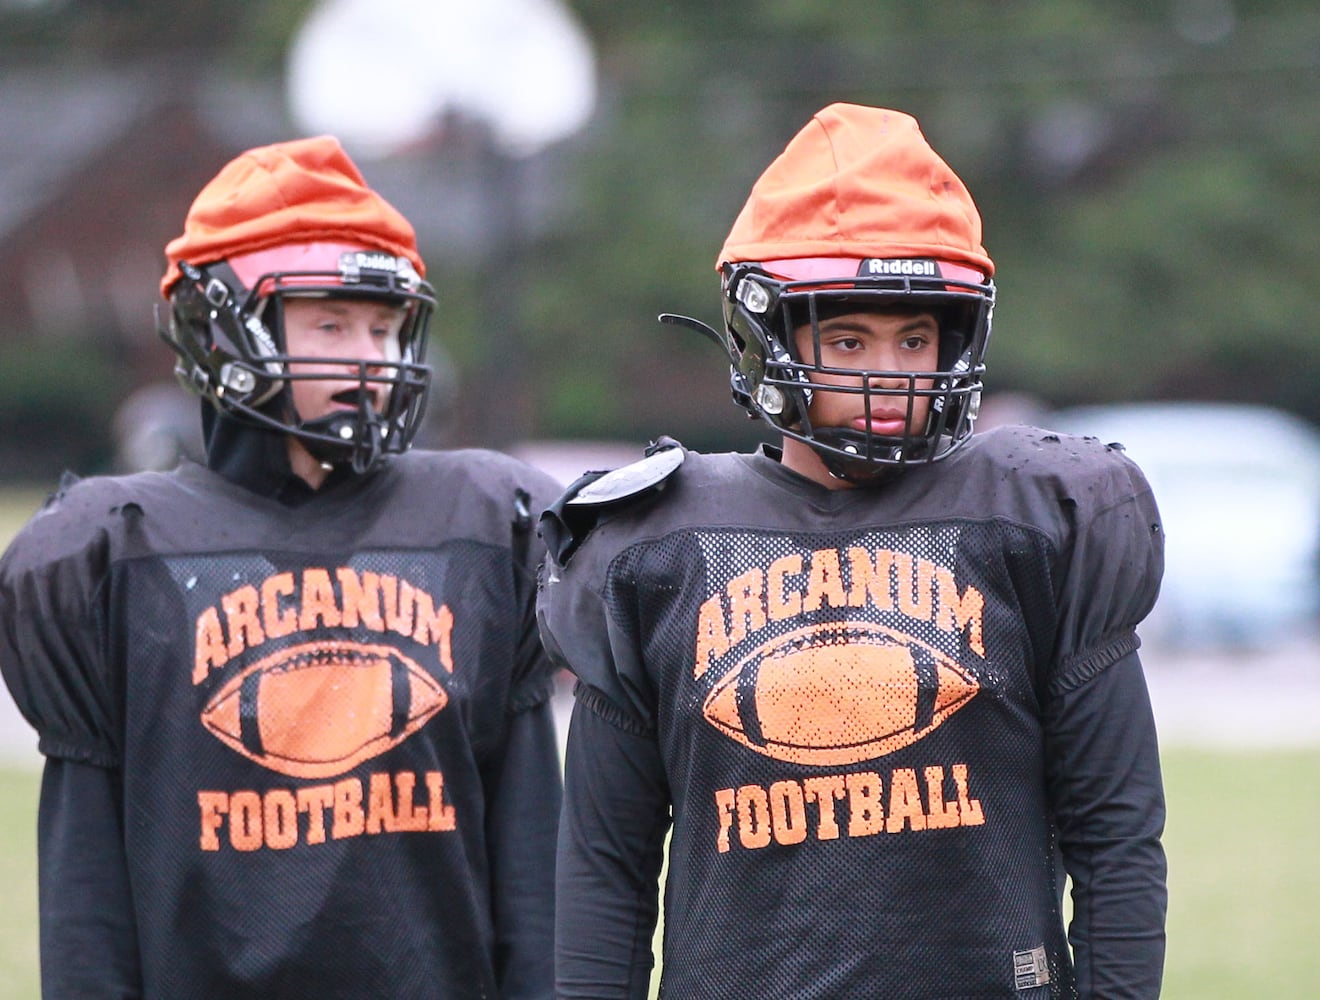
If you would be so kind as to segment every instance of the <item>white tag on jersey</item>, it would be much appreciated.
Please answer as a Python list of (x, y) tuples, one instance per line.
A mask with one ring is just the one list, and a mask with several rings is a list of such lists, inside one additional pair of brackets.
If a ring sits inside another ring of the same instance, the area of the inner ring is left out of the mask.
[(1021, 991), (1038, 987), (1049, 983), (1051, 979), (1045, 948), (1041, 945), (1026, 951), (1013, 952), (1013, 966), (1016, 991)]

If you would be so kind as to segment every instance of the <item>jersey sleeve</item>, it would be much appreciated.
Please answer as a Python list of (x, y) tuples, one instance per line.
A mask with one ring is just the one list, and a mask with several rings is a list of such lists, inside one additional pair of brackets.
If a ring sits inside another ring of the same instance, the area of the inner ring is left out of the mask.
[(500, 995), (508, 1000), (545, 1000), (553, 995), (553, 954), (555, 843), (562, 798), (562, 785), (552, 709), (547, 702), (516, 715), (511, 721), (496, 786), (490, 790), (487, 829), (491, 868), (492, 904)]
[(1154, 719), (1138, 655), (1133, 651), (1082, 685), (1052, 700), (1044, 712), (1048, 785), (1065, 868), (1072, 882), (1073, 916), (1068, 930), (1081, 997), (1143, 1000), (1159, 996), (1164, 961), (1167, 900), (1167, 864), (1160, 840), (1165, 822), (1165, 805)]
[(93, 499), (97, 491), (76, 486), (55, 495), (17, 535), (0, 561), (0, 670), (20, 711), (38, 733), (40, 751), (47, 756), (106, 767), (118, 766), (120, 754), (116, 722), (116, 697), (107, 670), (99, 602), (108, 564), (108, 533), (102, 521), (107, 508)]
[(1164, 562), (1164, 535), (1154, 496), (1140, 469), (1118, 449), (1088, 439), (1079, 453), (1090, 467), (1090, 474), (1076, 477), (1060, 498), (1065, 520), (1072, 526), (1058, 569), (1057, 591), (1058, 623), (1053, 671), (1045, 694), (1047, 699), (1079, 687), (1139, 646), (1136, 629), (1152, 608), (1159, 592)]
[[(643, 586), (629, 573), (615, 573), (613, 566), (631, 540), (649, 531), (646, 513), (666, 490), (687, 454), (679, 442), (662, 436), (639, 462), (605, 473), (589, 473), (575, 483), (541, 515), (541, 532), (548, 550), (541, 572), (537, 606), (541, 638), (552, 660), (575, 675), (580, 682), (576, 697), (614, 725), (636, 733), (655, 729), (655, 698), (643, 664), (633, 598), (621, 599), (619, 593)], [(615, 584), (613, 596), (607, 592), (607, 579)]]
[(517, 604), (519, 615), (517, 648), (510, 689), (510, 712), (514, 714), (545, 704), (552, 694), (556, 665), (547, 654), (539, 633), (536, 610), (539, 567), (545, 557), (545, 545), (536, 528), (537, 517), (553, 498), (559, 486), (550, 476), (530, 467), (525, 467), (521, 483), (513, 491), (511, 509), (511, 545)]
[(122, 792), (117, 774), (102, 768), (54, 758), (47, 760), (42, 779), (38, 824), (39, 931), (42, 996), (51, 1000), (94, 996), (114, 1000), (139, 1000), (143, 996), (137, 927), (122, 830), (121, 809)]
[(655, 736), (633, 733), (613, 725), (579, 699), (572, 715), (565, 764), (566, 796), (559, 832), (555, 945), (556, 996), (564, 1000), (646, 1000), (653, 966), (652, 942), (659, 914), (659, 878), (663, 862), (664, 840), (670, 824), (668, 788)]
[(519, 605), (518, 639), (509, 697), (509, 713), (515, 715), (546, 703), (553, 692), (553, 680), (556, 666), (547, 653), (540, 636), (536, 616), (536, 587), (534, 572), (519, 566), (514, 569), (518, 575)]
[(578, 678), (576, 698), (614, 725), (636, 734), (654, 730), (654, 699), (646, 696), (647, 682), (634, 636), (617, 621), (599, 587), (580, 559), (567, 569), (550, 557), (543, 569), (538, 604), (538, 619), (543, 643), (552, 660)]

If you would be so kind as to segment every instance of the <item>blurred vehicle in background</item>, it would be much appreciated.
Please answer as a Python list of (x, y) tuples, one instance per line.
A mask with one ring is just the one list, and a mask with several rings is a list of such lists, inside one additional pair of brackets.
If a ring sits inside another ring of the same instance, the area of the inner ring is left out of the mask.
[(1147, 475), (1159, 505), (1166, 535), (1166, 572), (1158, 604), (1140, 631), (1145, 641), (1177, 647), (1265, 647), (1317, 636), (1320, 627), (1320, 431), (1298, 417), (1273, 408), (1244, 404), (1184, 402), (1154, 402), (1071, 408), (1040, 418), (1046, 428), (1118, 442)]

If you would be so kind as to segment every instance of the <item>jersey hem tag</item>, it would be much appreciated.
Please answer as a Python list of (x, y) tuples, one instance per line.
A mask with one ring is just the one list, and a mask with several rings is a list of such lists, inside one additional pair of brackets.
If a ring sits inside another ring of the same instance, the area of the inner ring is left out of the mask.
[(1015, 990), (1020, 991), (1036, 988), (1048, 984), (1051, 980), (1048, 962), (1044, 946), (1040, 945), (1025, 951), (1014, 951), (1013, 956), (1013, 966)]

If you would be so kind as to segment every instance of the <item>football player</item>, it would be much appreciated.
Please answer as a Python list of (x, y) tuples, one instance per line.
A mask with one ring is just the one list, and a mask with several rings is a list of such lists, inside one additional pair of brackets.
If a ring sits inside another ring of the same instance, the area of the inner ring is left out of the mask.
[(561, 490), (550, 477), (493, 451), (410, 452), (427, 397), (426, 337), (435, 302), (411, 224), (371, 188), (334, 138), (316, 137), (249, 150), (224, 167), (194, 200), (181, 235), (167, 246), (162, 335), (178, 356), (177, 374), (201, 396), (207, 463), (120, 477), (69, 478), (12, 543), (0, 564), (0, 665), (46, 756), (39, 808), (40, 940), (43, 996), (58, 998), (549, 998), (552, 994), (553, 858), (562, 783), (550, 706), (552, 670), (536, 635), (533, 594), (540, 549), (532, 516)]
[[(1162, 572), (1161, 520), (1142, 472), (1115, 447), (1020, 426), (974, 434), (995, 291), (978, 212), (962, 182), (929, 145), (913, 117), (895, 111), (835, 103), (816, 114), (758, 179), (719, 256), (724, 329), (706, 331), (728, 351), (734, 400), (782, 434), (782, 445), (747, 454), (696, 454), (663, 437), (632, 467), (581, 477), (542, 518), (548, 550), (538, 611), (546, 647), (577, 674), (558, 855), (557, 986), (560, 998), (647, 997), (661, 873), (665, 865), (661, 996), (679, 998), (1071, 997), (1155, 998), (1161, 985), (1166, 901), (1162, 779), (1135, 629), (1154, 603)], [(1072, 919), (1065, 927), (1065, 877), (1072, 880)]]

